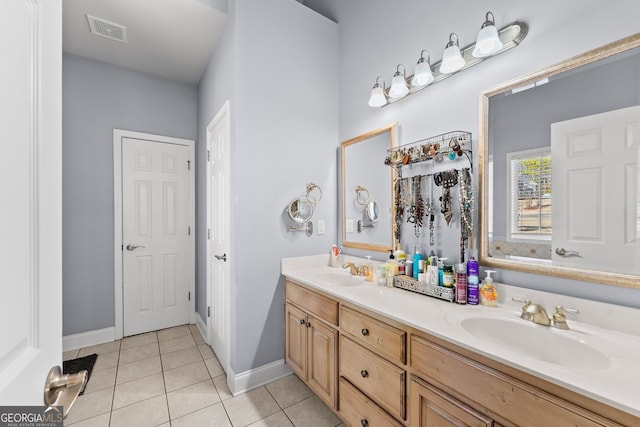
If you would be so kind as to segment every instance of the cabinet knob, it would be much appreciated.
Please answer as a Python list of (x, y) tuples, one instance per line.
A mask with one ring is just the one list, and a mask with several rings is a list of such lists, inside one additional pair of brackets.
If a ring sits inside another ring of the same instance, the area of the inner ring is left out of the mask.
[(306, 325), (307, 328), (311, 327), (311, 323), (309, 322), (307, 322)]
[(361, 419), (361, 421), (360, 422), (362, 427), (367, 427), (368, 425), (368, 420), (366, 419)]
[(365, 328), (364, 327), (361, 331), (362, 335), (364, 336), (368, 336), (369, 334), (369, 330)]
[(369, 374), (368, 374), (367, 370), (361, 370), (361, 376), (364, 378), (368, 377)]
[(305, 324), (305, 320), (304, 319), (300, 319), (299, 322), (301, 325)]

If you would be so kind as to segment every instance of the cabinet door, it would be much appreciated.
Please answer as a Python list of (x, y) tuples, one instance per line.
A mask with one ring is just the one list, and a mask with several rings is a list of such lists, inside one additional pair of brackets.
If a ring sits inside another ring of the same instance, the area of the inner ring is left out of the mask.
[(456, 427), (464, 426), (481, 427), (493, 426), (493, 421), (489, 418), (469, 407), (431, 385), (414, 379), (410, 385), (411, 413), (411, 426), (416, 427), (445, 427), (449, 426)]
[(308, 361), (308, 371), (307, 378), (308, 384), (316, 393), (320, 397), (331, 407), (336, 408), (337, 358), (337, 331), (325, 325), (319, 320), (310, 315), (309, 316), (307, 335), (308, 344), (307, 349)]
[(305, 313), (292, 305), (286, 303), (285, 308), (285, 326), (286, 346), (285, 351), (286, 357), (286, 361), (297, 375), (302, 379), (306, 379), (306, 361), (307, 343), (306, 339), (307, 329), (307, 317)]

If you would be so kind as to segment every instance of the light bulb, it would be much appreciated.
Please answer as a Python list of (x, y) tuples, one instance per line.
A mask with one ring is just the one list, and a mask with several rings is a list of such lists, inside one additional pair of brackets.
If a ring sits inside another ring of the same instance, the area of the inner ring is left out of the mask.
[[(416, 66), (414, 75), (410, 84), (415, 87), (420, 87), (425, 86), (429, 84), (434, 81), (434, 77), (429, 63), (428, 58), (424, 58), (421, 53), (421, 57), (418, 61)], [(424, 54), (426, 51), (423, 51)]]
[[(407, 95), (409, 91), (404, 74), (404, 67), (402, 64), (399, 64), (396, 72), (394, 75), (389, 92), (389, 96), (394, 99), (401, 98)], [(403, 69), (403, 72), (400, 72), (399, 69), (402, 65)]]
[[(450, 40), (447, 44), (443, 56), (439, 71), (444, 74), (452, 73), (461, 69), (465, 65), (466, 61), (462, 57), (459, 47), (458, 42), (458, 36), (453, 32), (450, 36)], [(455, 41), (453, 40), (455, 36)]]
[(482, 26), (478, 34), (476, 44), (472, 54), (475, 57), (485, 57), (490, 56), (498, 52), (503, 47), (503, 43), (501, 41), (496, 27), (495, 27), (493, 14), (491, 12), (487, 12), (485, 21)]
[[(372, 107), (379, 107), (383, 106), (387, 104), (387, 100), (384, 89), (384, 79), (380, 76), (376, 78), (376, 82), (372, 88), (371, 95), (369, 100), (368, 105)], [(379, 80), (382, 80), (382, 85), (380, 85)]]

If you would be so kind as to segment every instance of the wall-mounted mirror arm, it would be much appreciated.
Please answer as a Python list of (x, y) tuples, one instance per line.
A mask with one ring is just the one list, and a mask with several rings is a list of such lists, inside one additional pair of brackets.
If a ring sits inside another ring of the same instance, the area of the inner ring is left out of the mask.
[(289, 226), (288, 229), (289, 232), (306, 232), (306, 236), (311, 236), (313, 233), (313, 225), (312, 221), (309, 221), (302, 226)]

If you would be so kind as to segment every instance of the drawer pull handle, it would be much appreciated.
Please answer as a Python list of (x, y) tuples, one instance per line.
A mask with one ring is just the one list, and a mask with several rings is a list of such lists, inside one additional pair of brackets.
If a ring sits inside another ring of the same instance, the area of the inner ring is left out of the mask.
[(305, 324), (305, 320), (304, 319), (300, 319), (299, 322), (301, 325)]
[(364, 327), (361, 331), (362, 335), (364, 336), (368, 336), (369, 334), (369, 330), (365, 328)]
[(362, 427), (367, 427), (368, 425), (368, 420), (366, 419), (361, 419), (361, 421), (360, 422)]
[(366, 370), (362, 370), (361, 372), (361, 376), (364, 378), (368, 377), (369, 374), (368, 373)]
[(305, 326), (308, 328), (311, 327), (311, 323), (309, 322), (307, 322)]

